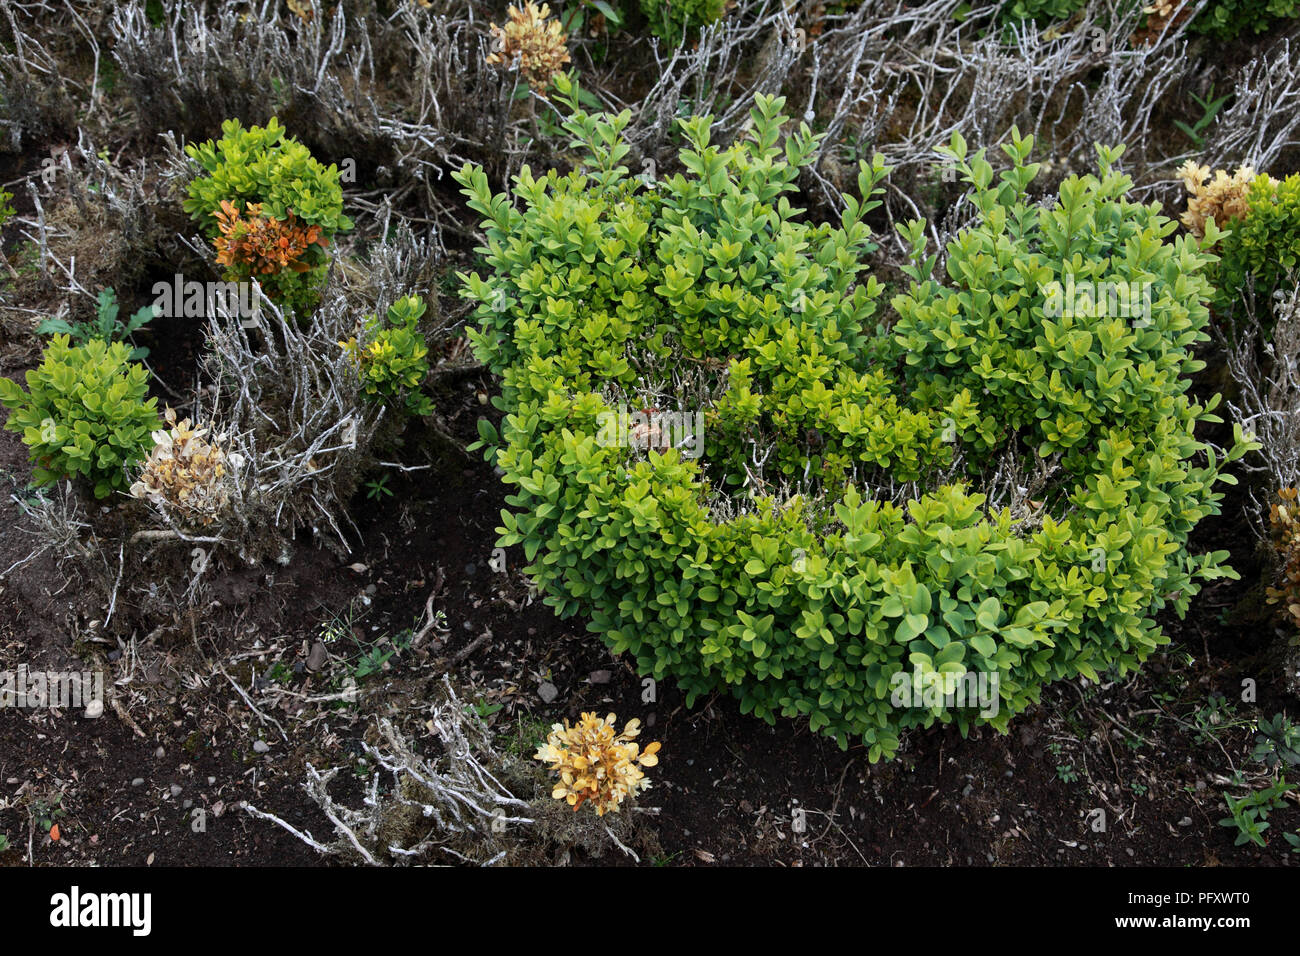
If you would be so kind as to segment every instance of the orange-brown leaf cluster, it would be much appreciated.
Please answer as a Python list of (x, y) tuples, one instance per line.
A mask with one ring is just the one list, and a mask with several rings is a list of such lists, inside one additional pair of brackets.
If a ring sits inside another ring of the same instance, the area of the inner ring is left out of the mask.
[(307, 272), (311, 265), (302, 258), (312, 245), (327, 246), (328, 241), (321, 233), (320, 226), (301, 224), (291, 210), (286, 221), (261, 216), (261, 204), (249, 203), (242, 214), (231, 202), (223, 200), (216, 216), (221, 234), (215, 241), (218, 263), (237, 270), (246, 269), (251, 275), (272, 275), (287, 269), (296, 272)]

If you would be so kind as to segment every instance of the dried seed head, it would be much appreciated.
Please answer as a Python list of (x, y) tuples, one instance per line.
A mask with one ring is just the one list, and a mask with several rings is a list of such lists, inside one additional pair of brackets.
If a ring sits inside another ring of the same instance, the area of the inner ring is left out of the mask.
[(488, 64), (517, 65), (526, 81), (536, 90), (543, 91), (570, 60), (566, 44), (567, 38), (558, 21), (546, 21), (550, 14), (549, 6), (544, 2), (540, 6), (528, 1), (522, 8), (511, 6), (508, 11), (508, 20), (504, 28), (493, 23), (490, 28), (495, 41), (492, 53), (485, 59)]
[(194, 428), (188, 418), (177, 423), (175, 409), (167, 408), (164, 416), (170, 428), (153, 432), (154, 448), (144, 465), (139, 479), (131, 487), (130, 492), (136, 498), (148, 500), (160, 507), (173, 509), (184, 524), (207, 526), (216, 521), (229, 502), (227, 458), (217, 445), (204, 441), (207, 428)]
[(1231, 218), (1245, 218), (1250, 187), (1257, 175), (1250, 165), (1243, 165), (1231, 176), (1224, 170), (1217, 171), (1210, 180), (1211, 169), (1188, 159), (1179, 170), (1177, 175), (1184, 183), (1190, 195), (1187, 209), (1181, 217), (1182, 223), (1198, 237), (1204, 236), (1205, 223), (1212, 218), (1220, 226), (1225, 226)]
[(547, 763), (560, 777), (552, 793), (553, 798), (566, 800), (576, 811), (588, 798), (594, 802), (598, 816), (610, 811), (618, 812), (624, 798), (650, 786), (640, 768), (654, 766), (658, 763), (657, 753), (661, 745), (657, 742), (649, 744), (642, 752), (633, 740), (640, 733), (640, 720), (629, 720), (621, 734), (614, 734), (616, 716), (612, 713), (601, 719), (593, 713), (584, 713), (577, 725), (554, 724), (546, 743), (539, 747), (534, 759)]

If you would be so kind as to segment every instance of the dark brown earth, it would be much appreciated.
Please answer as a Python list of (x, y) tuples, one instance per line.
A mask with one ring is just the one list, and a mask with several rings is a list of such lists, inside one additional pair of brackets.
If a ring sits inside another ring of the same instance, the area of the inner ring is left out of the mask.
[[(509, 551), (505, 575), (488, 567), (505, 492), (490, 467), (430, 433), (407, 442), (423, 450), (405, 463), (435, 465), (390, 479), (393, 497), (353, 502), (363, 540), (345, 561), (305, 540), (288, 569), (229, 572), (218, 588), (223, 604), (192, 641), (175, 635), (143, 643), (126, 711), (139, 733), (113, 711), (94, 721), (72, 713), (0, 711), (0, 829), (13, 845), (0, 864), (37, 863), (191, 865), (316, 863), (319, 856), (292, 836), (239, 810), (244, 800), (326, 840), (332, 827), (300, 789), (306, 761), (322, 766), (356, 754), (367, 725), (363, 715), (341, 716), (284, 740), (257, 721), (228, 681), (219, 675), (192, 689), (183, 680), (206, 660), (243, 659), (230, 673), (245, 689), (279, 660), (289, 672), (321, 625), (374, 585), (373, 602), (352, 620), (353, 635), (391, 634), (418, 621), (430, 590), (451, 628), (441, 658), (398, 654), (381, 677), (367, 679), (366, 711), (406, 705), (401, 695), (486, 631), (492, 635), (456, 669), (456, 679), (498, 710), (489, 718), (504, 741), (539, 729), (587, 710), (643, 717), (646, 739), (662, 740), (661, 762), (641, 806), (657, 808), (658, 864), (883, 865), (1071, 864), (1288, 865), (1292, 859), (1279, 839), (1266, 850), (1233, 846), (1231, 831), (1216, 825), (1230, 762), (1244, 764), (1251, 734), (1230, 720), (1210, 738), (1198, 738), (1191, 726), (1212, 692), (1237, 700), (1242, 675), (1258, 678), (1261, 701), (1232, 708), (1239, 719), (1267, 715), (1283, 705), (1279, 682), (1261, 671), (1269, 642), (1256, 624), (1219, 623), (1251, 591), (1250, 581), (1220, 583), (1199, 595), (1186, 621), (1169, 623), (1173, 644), (1136, 677), (1106, 688), (1056, 687), (1005, 736), (976, 731), (967, 741), (952, 729), (913, 734), (896, 763), (871, 766), (861, 746), (845, 752), (790, 721), (771, 726), (739, 714), (735, 700), (717, 695), (689, 710), (671, 683), (660, 683), (654, 703), (643, 703), (643, 684), (626, 662), (612, 657), (576, 620), (560, 621), (532, 595), (519, 573), (522, 555)], [(115, 645), (95, 643), (87, 623), (102, 614), (81, 584), (41, 558), (0, 584), (0, 668), (80, 669)], [(6, 568), (27, 553), (10, 493), (21, 493), (29, 472), (18, 436), (0, 432), (0, 473), (5, 481), (0, 561)], [(471, 439), (486, 378), (457, 382), (441, 405), (443, 424), (464, 442)], [(1300, 825), (1300, 809), (1274, 812), (1274, 833)], [(60, 839), (54, 843), (41, 825), (58, 797)], [(1231, 534), (1232, 520), (1208, 521), (1197, 537)], [(208, 811), (206, 832), (195, 832), (185, 801)], [(1096, 807), (1107, 811), (1106, 832), (1091, 832), (1086, 815)], [(560, 691), (549, 707), (536, 694), (544, 679)], [(259, 732), (273, 745), (264, 756), (250, 749)], [(109, 665), (114, 680), (128, 671), (120, 658)], [(286, 686), (302, 689), (308, 677), (294, 673)]]

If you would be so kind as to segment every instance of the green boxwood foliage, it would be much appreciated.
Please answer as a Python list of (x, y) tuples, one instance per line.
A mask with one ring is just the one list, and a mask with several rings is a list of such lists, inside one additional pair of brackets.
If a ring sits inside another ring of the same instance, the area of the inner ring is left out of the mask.
[(1234, 306), (1248, 276), (1253, 276), (1257, 300), (1268, 304), (1270, 294), (1292, 275), (1300, 271), (1300, 174), (1293, 174), (1280, 182), (1265, 175), (1257, 176), (1251, 185), (1247, 200), (1247, 211), (1244, 218), (1230, 220), (1226, 228), (1229, 234), (1220, 240), (1218, 250), (1220, 257), (1216, 306), (1227, 312)]
[(687, 33), (715, 22), (722, 16), (726, 6), (726, 0), (639, 0), (640, 9), (647, 18), (651, 31), (657, 36), (672, 44), (679, 44)]
[(1189, 27), (1192, 32), (1207, 34), (1219, 40), (1230, 40), (1243, 35), (1254, 35), (1262, 33), (1278, 24), (1282, 20), (1300, 18), (1300, 0), (1215, 0), (1201, 11)]
[(1067, 19), (1084, 6), (1087, 0), (1003, 0), (999, 14), (1003, 20), (1012, 22), (1033, 21), (1047, 22)]
[(248, 203), (262, 203), (262, 214), (283, 221), (291, 210), (302, 223), (319, 226), (328, 239), (354, 225), (343, 213), (343, 198), (337, 166), (325, 167), (313, 157), (307, 147), (288, 136), (273, 116), (266, 126), (244, 129), (237, 118), (223, 121), (221, 140), (186, 145), (186, 153), (209, 174), (192, 181), (182, 207), (196, 219), (209, 239), (220, 234), (216, 217), (223, 200), (231, 202), (242, 212)]
[(418, 329), (418, 321), (427, 308), (420, 297), (412, 295), (397, 300), (387, 311), (386, 321), (372, 315), (366, 319), (360, 344), (355, 338), (339, 344), (357, 360), (362, 381), (362, 391), (368, 400), (391, 406), (411, 415), (426, 415), (433, 411), (432, 401), (420, 389), (429, 370), (427, 344)]
[[(880, 285), (865, 272), (874, 245), (864, 220), (886, 171), (881, 157), (860, 166), (861, 200), (848, 196), (838, 225), (812, 224), (789, 201), (799, 169), (810, 161), (817, 141), (805, 124), (782, 139), (782, 99), (758, 97), (747, 136), (724, 150), (710, 144), (709, 117), (683, 120), (682, 173), (646, 189), (622, 164), (628, 115), (589, 117), (567, 78), (556, 87), (583, 165), (567, 175), (520, 170), (511, 197), (491, 193), (483, 170), (467, 166), (456, 175), (486, 231), (486, 275), (462, 275), (465, 296), (477, 301), (473, 347), (502, 380), (503, 430), (481, 423), (484, 444), (513, 487), (498, 543), (523, 546), (530, 576), (562, 617), (581, 613), (614, 652), (630, 652), (642, 674), (675, 678), (690, 699), (725, 688), (763, 720), (799, 716), (843, 745), (860, 738), (874, 760), (895, 754), (904, 729), (941, 723), (1006, 725), (1053, 680), (1132, 669), (1166, 641), (1152, 617), (1167, 606), (1183, 614), (1201, 579), (1232, 574), (1221, 552), (1193, 557), (1185, 546), (1192, 527), (1216, 509), (1222, 460), (1193, 435), (1197, 422), (1218, 420), (1186, 396), (1192, 344), (1205, 336), (1208, 255), (1189, 236), (1167, 244), (1174, 223), (1124, 196), (1132, 183), (1111, 167), (1120, 150), (1102, 150), (1102, 176), (1068, 179), (1051, 207), (1028, 204), (1030, 140), (1014, 136), (1011, 167), (995, 184), (991, 166), (954, 136), (950, 157), (973, 187), (980, 219), (949, 245), (945, 277), (935, 277), (919, 221), (902, 227), (914, 248), (910, 289), (894, 298), (895, 327), (879, 322)], [(657, 393), (705, 412), (705, 452), (699, 460), (599, 442), (602, 413)], [(1047, 317), (1044, 286), (1070, 275), (1154, 283), (1150, 319)], [(895, 707), (890, 698), (894, 674), (998, 674), (1000, 712), (987, 718), (941, 706)], [(1050, 471), (1033, 512), (990, 506), (983, 492), (997, 468)]]
[[(221, 232), (217, 219), (223, 201), (230, 202), (239, 213), (246, 213), (249, 204), (260, 204), (260, 216), (283, 222), (292, 213), (301, 226), (318, 226), (327, 245), (338, 233), (352, 229), (353, 222), (343, 214), (343, 200), (339, 171), (335, 165), (324, 166), (312, 156), (307, 147), (287, 135), (274, 116), (265, 127), (253, 126), (245, 130), (237, 118), (223, 121), (221, 140), (186, 145), (186, 152), (208, 174), (192, 180), (182, 207), (198, 222), (207, 238), (215, 240)], [(289, 268), (255, 277), (266, 286), (269, 295), (305, 313), (316, 305), (326, 276), (329, 255), (320, 244), (309, 245), (301, 260), (308, 268), (301, 272)], [(247, 281), (247, 268), (227, 268), (224, 278), (228, 281)]]
[(91, 483), (95, 497), (105, 498), (114, 490), (125, 491), (131, 483), (126, 469), (145, 458), (153, 445), (151, 433), (160, 427), (155, 398), (146, 399), (148, 372), (143, 365), (128, 361), (129, 345), (93, 339), (73, 348), (66, 334), (54, 335), (39, 367), (26, 373), (27, 392), (10, 379), (0, 378), (0, 403), (11, 410), (5, 428), (21, 435), (34, 465), (33, 484), (45, 486), (63, 478), (80, 477)]

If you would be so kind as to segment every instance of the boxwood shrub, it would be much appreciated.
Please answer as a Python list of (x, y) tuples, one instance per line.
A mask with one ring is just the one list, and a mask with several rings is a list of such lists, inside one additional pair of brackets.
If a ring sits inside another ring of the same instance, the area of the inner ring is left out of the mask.
[(26, 372), (27, 392), (11, 379), (0, 378), (0, 404), (10, 410), (5, 429), (20, 434), (33, 464), (33, 485), (46, 486), (66, 478), (83, 479), (96, 498), (105, 498), (130, 486), (130, 472), (153, 448), (152, 433), (161, 426), (155, 398), (147, 398), (149, 371), (141, 364), (129, 361), (129, 345), (92, 338), (81, 345), (72, 345), (68, 334), (55, 334), (50, 341), (39, 367)]
[(1274, 28), (1284, 21), (1300, 17), (1300, 0), (1212, 0), (1197, 15), (1191, 25), (1192, 32), (1207, 34), (1221, 41), (1229, 41), (1242, 36), (1250, 37)]
[(1221, 257), (1216, 278), (1217, 294), (1215, 305), (1222, 314), (1229, 315), (1235, 311), (1243, 288), (1251, 276), (1257, 300), (1264, 306), (1266, 331), (1271, 334), (1274, 320), (1271, 295), (1280, 288), (1285, 288), (1300, 272), (1300, 174), (1293, 174), (1280, 181), (1261, 173), (1250, 185), (1244, 217), (1231, 219), (1226, 227), (1228, 234), (1219, 241), (1216, 250)]
[[(588, 116), (571, 80), (556, 84), (580, 165), (569, 173), (520, 171), (511, 196), (492, 194), (483, 170), (467, 166), (456, 175), (485, 229), (484, 274), (462, 274), (463, 294), (477, 302), (473, 348), (502, 380), (502, 429), (481, 422), (482, 443), (512, 488), (498, 543), (523, 546), (530, 576), (560, 616), (582, 615), (613, 651), (631, 654), (642, 674), (675, 679), (689, 699), (726, 689), (763, 720), (798, 716), (842, 745), (862, 740), (873, 761), (896, 754), (903, 730), (952, 721), (1005, 728), (1052, 680), (1127, 673), (1166, 641), (1152, 617), (1166, 607), (1184, 613), (1201, 580), (1231, 574), (1221, 553), (1191, 555), (1187, 536), (1200, 519), (1217, 511), (1222, 465), (1248, 450), (1240, 435), (1225, 455), (1195, 437), (1197, 423), (1219, 420), (1186, 394), (1211, 292), (1202, 271), (1212, 257), (1157, 211), (1125, 198), (1132, 182), (1113, 168), (1121, 149), (1100, 149), (1101, 175), (1067, 179), (1053, 204), (1029, 202), (1031, 140), (1012, 134), (1010, 167), (997, 178), (982, 152), (970, 158), (959, 135), (946, 151), (971, 187), (979, 218), (949, 244), (944, 275), (936, 275), (921, 221), (899, 226), (912, 251), (909, 286), (882, 312), (882, 288), (865, 265), (875, 247), (866, 221), (887, 171), (880, 156), (859, 168), (860, 199), (847, 194), (838, 225), (811, 223), (791, 201), (798, 171), (810, 161), (817, 141), (805, 124), (783, 136), (782, 98), (758, 97), (744, 138), (724, 149), (710, 143), (709, 117), (682, 120), (681, 173), (651, 184), (628, 175), (622, 133), (630, 114)], [(672, 405), (704, 414), (703, 456), (598, 440), (608, 412)], [(997, 673), (997, 714), (892, 703), (893, 675)], [(1069, 279), (1151, 283), (1150, 309), (1140, 318), (1048, 313), (1051, 284)], [(1039, 490), (994, 505), (988, 495), (1011, 475), (1045, 474)]]

